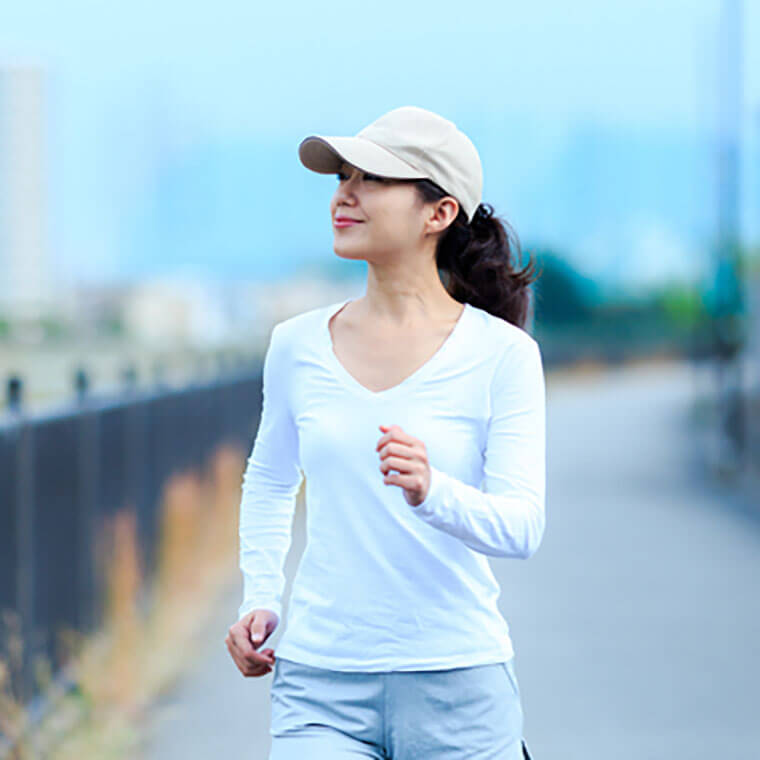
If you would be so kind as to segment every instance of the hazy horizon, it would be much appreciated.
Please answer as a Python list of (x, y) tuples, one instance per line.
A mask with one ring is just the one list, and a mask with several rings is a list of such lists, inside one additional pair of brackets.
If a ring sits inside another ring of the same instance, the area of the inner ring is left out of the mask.
[[(719, 3), (641, 2), (610, 6), (600, 1), (560, 5), (467, 4), (468, 17), (455, 19), (441, 4), (385, 4), (382, 15), (340, 2), (327, 10), (308, 4), (261, 8), (230, 0), (200, 14), (177, 3), (154, 6), (139, 2), (120, 12), (81, 0), (63, 8), (31, 3), (5, 9), (0, 34), (0, 67), (29, 62), (48, 70), (49, 255), (62, 279), (106, 280), (190, 269), (211, 277), (269, 276), (333, 254), (327, 208), (335, 178), (308, 173), (297, 160), (297, 145), (306, 134), (352, 134), (390, 108), (415, 103), (453, 119), (475, 141), (484, 164), (484, 198), (514, 226), (524, 246), (553, 247), (585, 273), (609, 282), (622, 278), (643, 284), (691, 274), (703, 265), (704, 245), (714, 225), (714, 152), (709, 141), (715, 106), (714, 31)], [(757, 42), (760, 6), (744, 2), (744, 156), (742, 180), (742, 226), (747, 238), (760, 239), (760, 46)]]

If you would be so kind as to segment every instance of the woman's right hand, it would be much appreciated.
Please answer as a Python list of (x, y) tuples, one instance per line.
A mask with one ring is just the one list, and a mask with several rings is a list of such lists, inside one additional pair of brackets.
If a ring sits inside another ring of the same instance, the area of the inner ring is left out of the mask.
[(256, 650), (267, 640), (278, 624), (279, 619), (276, 613), (267, 609), (254, 609), (230, 627), (225, 642), (230, 653), (235, 663), (243, 675), (247, 677), (267, 675), (274, 665), (274, 649), (268, 648), (260, 651)]

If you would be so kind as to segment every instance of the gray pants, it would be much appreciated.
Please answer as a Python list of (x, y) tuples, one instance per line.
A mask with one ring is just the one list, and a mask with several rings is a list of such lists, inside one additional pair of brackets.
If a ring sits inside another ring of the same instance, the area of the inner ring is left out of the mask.
[(503, 663), (430, 671), (349, 672), (324, 669), (276, 658), (271, 686), (271, 760), (339, 760), (343, 758), (371, 758), (377, 760), (417, 760), (431, 758), (440, 760), (522, 760), (523, 713), (513, 659)]

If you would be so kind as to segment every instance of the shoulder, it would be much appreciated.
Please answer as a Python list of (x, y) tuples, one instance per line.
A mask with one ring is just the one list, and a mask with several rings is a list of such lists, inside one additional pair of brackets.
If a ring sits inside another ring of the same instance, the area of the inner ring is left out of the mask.
[(484, 358), (483, 371), (487, 373), (490, 391), (489, 400), (492, 409), (505, 407), (513, 411), (527, 398), (532, 403), (540, 405), (545, 383), (542, 357), (538, 341), (524, 329), (484, 310), (473, 306), (475, 316), (473, 337), (481, 354)]
[(292, 346), (304, 342), (310, 342), (322, 327), (327, 312), (333, 305), (315, 307), (303, 312), (298, 313), (277, 322), (272, 327), (270, 341), (280, 346), (288, 345)]
[(520, 361), (526, 357), (540, 355), (540, 347), (538, 342), (532, 335), (522, 328), (485, 310), (470, 304), (475, 328), (473, 331), (474, 339), (478, 341), (480, 350), (491, 357), (498, 364), (503, 362)]

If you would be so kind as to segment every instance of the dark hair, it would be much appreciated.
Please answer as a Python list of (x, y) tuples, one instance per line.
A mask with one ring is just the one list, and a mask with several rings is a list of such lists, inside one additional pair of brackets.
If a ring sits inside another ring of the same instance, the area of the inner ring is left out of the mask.
[[(480, 203), (470, 224), (460, 204), (459, 214), (437, 241), (436, 262), (439, 270), (444, 273), (445, 286), (451, 296), (461, 302), (468, 302), (512, 323), (523, 329), (528, 318), (532, 295), (530, 285), (538, 276), (535, 272), (535, 260), (531, 259), (523, 269), (515, 269), (512, 261), (513, 251), (521, 260), (521, 250), (518, 236), (507, 222), (494, 215), (494, 208), (489, 204)], [(423, 201), (432, 203), (449, 194), (430, 180), (413, 180)]]

